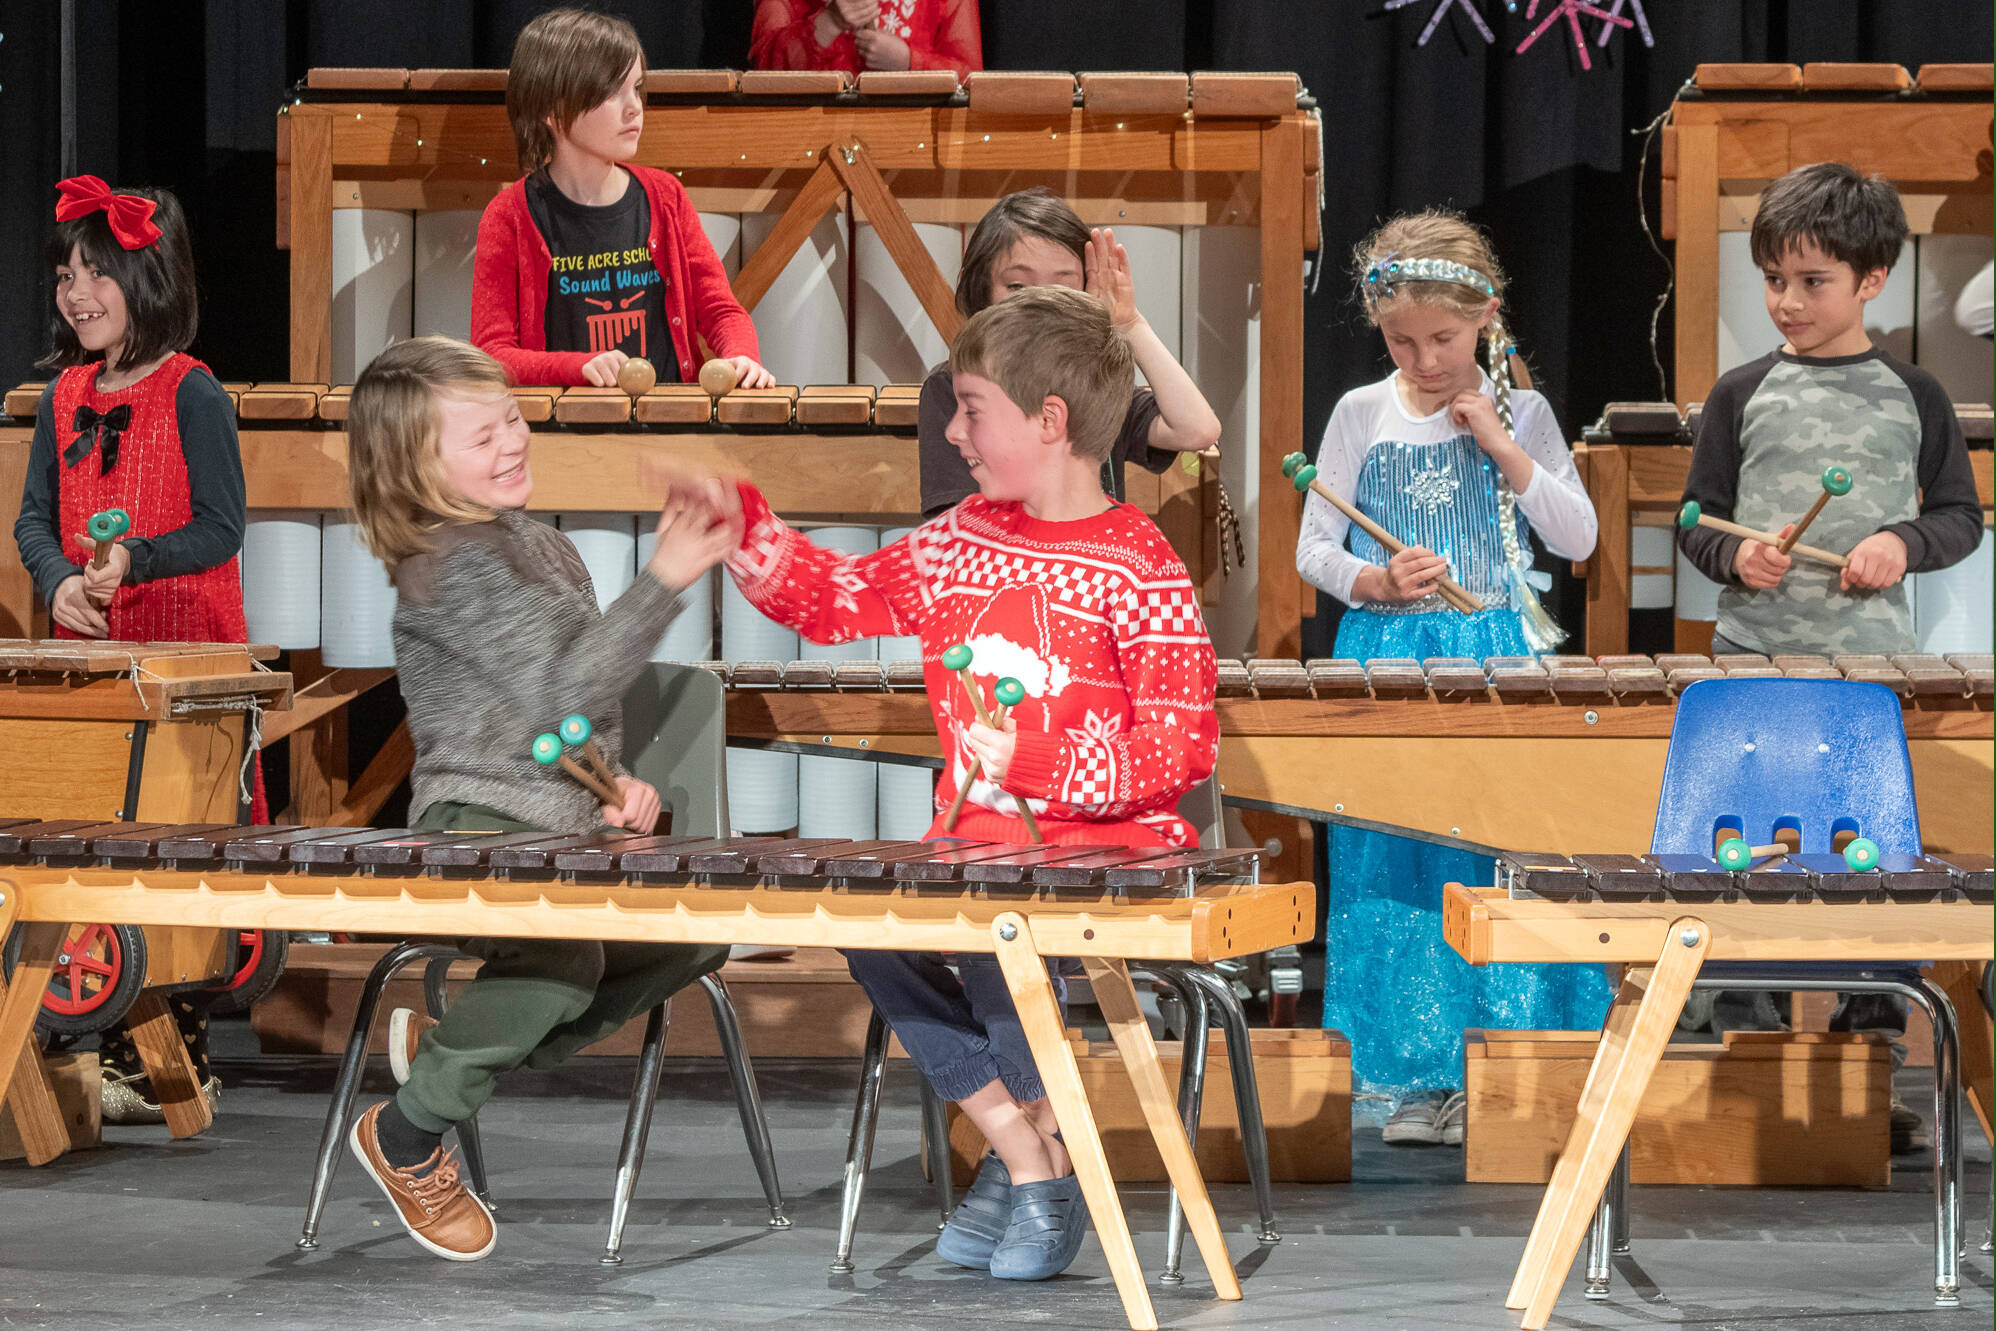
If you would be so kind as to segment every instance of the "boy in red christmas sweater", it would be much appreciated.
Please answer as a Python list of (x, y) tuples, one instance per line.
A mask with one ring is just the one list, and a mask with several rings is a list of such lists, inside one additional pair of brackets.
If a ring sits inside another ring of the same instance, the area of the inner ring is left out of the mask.
[(474, 263), (470, 340), (503, 364), (515, 384), (613, 385), (628, 359), (647, 358), (660, 382), (694, 382), (705, 353), (732, 361), (741, 387), (769, 386), (752, 321), (739, 302), (682, 184), (668, 172), (633, 164), (642, 130), (645, 104), (643, 52), (634, 28), (622, 18), (570, 9), (543, 13), (522, 29), (513, 49), (505, 100), (524, 177), (501, 191), (481, 216)]
[[(1196, 845), (1195, 831), (1174, 812), (1178, 797), (1212, 772), (1217, 746), (1214, 655), (1187, 570), (1145, 513), (1105, 496), (1099, 476), (1133, 392), (1132, 351), (1097, 298), (1065, 288), (1032, 288), (979, 313), (964, 327), (951, 353), (958, 409), (947, 431), (982, 490), (880, 552), (855, 558), (819, 548), (775, 517), (757, 489), (743, 485), (745, 542), (728, 566), (744, 595), (765, 614), (818, 642), (919, 633), (928, 694), (947, 763), (935, 799), (945, 809), (975, 760), (983, 764), (955, 834), (980, 841), (1027, 842), (1015, 801), (1028, 801), (1047, 844)], [(992, 957), (959, 955), (960, 982), (938, 958), (891, 952), (852, 952), (849, 967), (941, 1097), (959, 1103), (994, 1148), (938, 1243), (944, 1258), (1010, 1279), (1047, 1279), (1069, 1265), (1085, 1225), (1079, 1191), (1003, 979)], [(1027, 692), (999, 732), (976, 721), (963, 686), (940, 658), (956, 642), (973, 648), (972, 674), (986, 697), (1000, 677), (1017, 678)]]

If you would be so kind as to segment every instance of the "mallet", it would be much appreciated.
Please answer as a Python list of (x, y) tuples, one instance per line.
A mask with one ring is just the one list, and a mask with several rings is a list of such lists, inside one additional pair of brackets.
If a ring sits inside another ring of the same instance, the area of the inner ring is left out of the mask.
[(1850, 869), (1857, 872), (1864, 872), (1877, 869), (1881, 853), (1875, 843), (1866, 838), (1857, 837), (1846, 844), (1842, 852), (1845, 862)]
[[(964, 686), (978, 721), (991, 729), (1002, 729), (1004, 712), (1010, 705), (1000, 698), (1001, 710), (996, 720), (985, 708), (979, 691), (969, 669), (973, 658), (972, 649), (966, 644), (959, 643), (946, 650), (942, 659), (945, 668), (956, 673)], [(1041, 838), (1036, 820), (1023, 796), (1013, 795), (1018, 811), (1034, 844), (1040, 844)], [(946, 830), (953, 828), (955, 813), (960, 812), (962, 791), (945, 821)], [(965, 790), (981, 768), (979, 761), (972, 766), (964, 784)], [(1000, 681), (1013, 683), (1018, 689), (1017, 700), (1023, 699), (1024, 691), (1015, 681)]]
[(580, 750), (584, 761), (597, 776), (615, 787), (615, 774), (593, 741), (593, 727), (588, 717), (578, 713), (564, 718), (556, 732), (566, 746)]
[(127, 512), (120, 508), (113, 508), (93, 514), (87, 525), (87, 534), (95, 547), (90, 566), (94, 569), (104, 567), (108, 562), (110, 551), (114, 543), (130, 530), (131, 520)]
[[(993, 728), (1002, 728), (1010, 709), (1024, 699), (1026, 693), (1018, 680), (1008, 677), (999, 681), (993, 691), (998, 705), (992, 713)], [(944, 817), (944, 831), (953, 831), (967, 796), (968, 789), (981, 775), (981, 759), (974, 759), (963, 783), (959, 787)], [(1041, 838), (1035, 819), (1022, 800), (1018, 806), (1033, 843), (1040, 844)]]
[(596, 796), (602, 804), (612, 807), (622, 807), (623, 797), (612, 784), (606, 784), (601, 778), (567, 755), (559, 735), (553, 732), (545, 732), (534, 739), (531, 751), (535, 761), (543, 765), (558, 765), (569, 775)]
[(1756, 859), (1784, 857), (1791, 853), (1790, 846), (1780, 842), (1756, 846), (1751, 845), (1743, 839), (1735, 837), (1720, 843), (1715, 857), (1721, 866), (1732, 871), (1744, 870)]
[[(1287, 455), (1283, 463), (1283, 473), (1299, 493), (1312, 490), (1330, 503), (1393, 555), (1409, 547), (1360, 511), (1358, 507), (1319, 482), (1317, 468), (1306, 461), (1302, 452)], [(1436, 578), (1436, 590), (1452, 607), (1466, 614), (1478, 613), (1485, 608), (1481, 600), (1460, 586), (1446, 572)]]
[(616, 379), (616, 386), (634, 399), (648, 392), (655, 386), (657, 379), (655, 367), (645, 358), (631, 358), (619, 369)]
[(733, 391), (738, 383), (737, 369), (731, 361), (719, 357), (705, 361), (698, 373), (699, 386), (712, 398), (717, 399)]
[(1850, 473), (1842, 467), (1832, 466), (1824, 471), (1821, 480), (1822, 490), (1812, 505), (1787, 536), (1781, 538), (1776, 547), (1779, 552), (1785, 554), (1794, 548), (1802, 535), (1832, 497), (1845, 495), (1851, 490), (1853, 483)]
[[(1685, 503), (1680, 509), (1677, 521), (1680, 528), (1687, 530), (1697, 526), (1703, 526), (1779, 548), (1782, 540), (1775, 535), (1702, 513), (1699, 503), (1694, 500)], [(1794, 554), (1831, 567), (1842, 568), (1848, 565), (1847, 557), (1811, 546), (1794, 544), (1791, 549)]]

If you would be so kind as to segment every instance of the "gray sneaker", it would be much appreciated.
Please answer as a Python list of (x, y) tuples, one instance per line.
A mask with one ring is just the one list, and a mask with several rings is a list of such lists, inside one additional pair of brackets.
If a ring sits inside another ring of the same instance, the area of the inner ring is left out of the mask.
[(1442, 1141), (1441, 1112), (1451, 1093), (1445, 1089), (1408, 1094), (1399, 1101), (1383, 1128), (1382, 1140), (1389, 1145), (1439, 1145)]
[(1465, 1091), (1451, 1092), (1443, 1102), (1437, 1114), (1437, 1123), (1441, 1144), (1449, 1146), (1461, 1147), (1465, 1140), (1467, 1099)]

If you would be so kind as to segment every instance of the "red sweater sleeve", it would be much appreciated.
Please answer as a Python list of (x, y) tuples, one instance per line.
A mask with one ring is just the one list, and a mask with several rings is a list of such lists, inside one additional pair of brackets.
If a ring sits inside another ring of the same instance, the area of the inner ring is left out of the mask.
[(812, 642), (832, 645), (867, 637), (918, 634), (930, 598), (918, 542), (927, 542), (931, 524), (872, 554), (856, 556), (819, 548), (775, 515), (757, 488), (746, 482), (740, 484), (746, 527), (742, 544), (726, 565), (745, 598), (766, 616), (793, 629)]
[(690, 280), (690, 299), (695, 325), (716, 357), (746, 356), (760, 363), (759, 342), (753, 320), (735, 296), (725, 270), (686, 191), (674, 179), (673, 205), (676, 211), (676, 232), (681, 239)]
[(1003, 788), (1016, 794), (1058, 802), (1106, 818), (1164, 805), (1212, 774), (1217, 755), (1218, 729), (1215, 709), (1216, 665), (1191, 582), (1173, 555), (1176, 577), (1162, 582), (1130, 581), (1111, 609), (1118, 668), (1131, 705), (1131, 722), (1126, 730), (1115, 717), (1103, 722), (1091, 712), (1080, 727), (1069, 727), (1061, 734), (1021, 729)]
[(819, 47), (813, 28), (822, 4), (819, 0), (758, 0), (754, 17), (749, 62), (757, 70), (802, 70), (841, 69), (858, 72), (857, 50), (849, 34), (842, 31), (829, 47)]
[(475, 253), (470, 331), (472, 342), (501, 362), (515, 384), (581, 385), (587, 382), (581, 371), (591, 354), (529, 350), (522, 346), (519, 300), (522, 238), (518, 219), (524, 208), (510, 188), (494, 199), (481, 216)]
[(980, 18), (977, 0), (932, 0), (927, 17), (929, 21), (909, 40), (911, 69), (952, 69), (960, 78), (969, 72), (982, 69)]

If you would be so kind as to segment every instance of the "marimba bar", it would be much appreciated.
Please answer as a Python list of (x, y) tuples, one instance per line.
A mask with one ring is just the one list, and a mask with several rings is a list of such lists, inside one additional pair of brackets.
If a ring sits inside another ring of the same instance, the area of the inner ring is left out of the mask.
[(1992, 856), (1951, 853), (1948, 857), (1884, 853), (1875, 870), (1853, 870), (1842, 854), (1799, 853), (1737, 871), (1725, 869), (1717, 860), (1695, 855), (1565, 855), (1507, 851), (1497, 858), (1497, 885), (1510, 899), (1564, 902), (1826, 902), (1954, 902), (1992, 904)]

